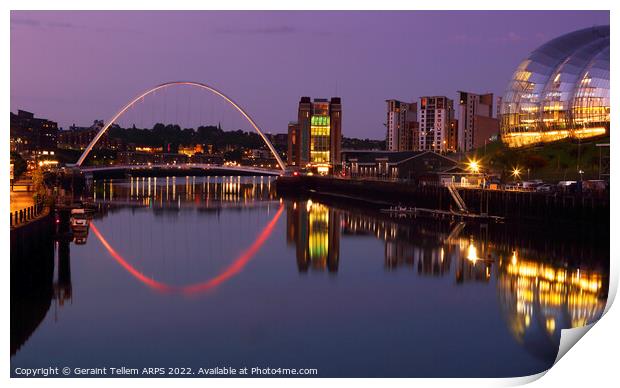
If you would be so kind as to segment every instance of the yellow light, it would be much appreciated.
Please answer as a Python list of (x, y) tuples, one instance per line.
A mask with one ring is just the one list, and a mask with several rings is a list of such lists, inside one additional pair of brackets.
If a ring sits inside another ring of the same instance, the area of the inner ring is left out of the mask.
[(471, 261), (475, 264), (475, 263), (478, 259), (477, 254), (477, 250), (473, 243), (470, 243), (468, 250), (467, 259)]
[(475, 159), (469, 159), (468, 164), (468, 168), (471, 172), (476, 173), (478, 173), (481, 167), (479, 161), (478, 161)]
[(553, 317), (551, 317), (546, 320), (546, 328), (549, 333), (552, 334), (555, 330), (556, 325), (555, 320)]

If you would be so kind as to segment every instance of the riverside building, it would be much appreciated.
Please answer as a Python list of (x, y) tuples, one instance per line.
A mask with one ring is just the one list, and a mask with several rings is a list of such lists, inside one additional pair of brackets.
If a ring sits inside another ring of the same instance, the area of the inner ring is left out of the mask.
[(340, 163), (342, 120), (342, 106), (340, 97), (334, 97), (327, 99), (318, 98), (313, 100), (309, 97), (302, 97), (299, 102), (297, 122), (289, 124), (288, 152), (288, 165), (315, 170), (320, 173), (327, 173)]

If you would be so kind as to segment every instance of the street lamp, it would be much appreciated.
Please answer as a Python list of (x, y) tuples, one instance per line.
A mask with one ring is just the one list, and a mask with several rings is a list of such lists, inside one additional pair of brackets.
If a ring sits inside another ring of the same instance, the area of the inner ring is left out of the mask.
[(472, 172), (477, 174), (480, 170), (480, 162), (475, 159), (469, 159), (468, 164), (468, 169)]
[(518, 167), (516, 167), (512, 170), (512, 174), (511, 174), (517, 181), (520, 177), (521, 171)]

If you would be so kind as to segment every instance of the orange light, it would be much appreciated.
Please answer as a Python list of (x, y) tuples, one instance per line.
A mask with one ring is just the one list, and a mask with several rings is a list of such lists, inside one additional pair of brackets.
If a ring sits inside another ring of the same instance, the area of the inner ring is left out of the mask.
[(479, 173), (481, 167), (479, 161), (475, 159), (468, 159), (468, 162), (467, 167), (471, 172), (475, 173)]

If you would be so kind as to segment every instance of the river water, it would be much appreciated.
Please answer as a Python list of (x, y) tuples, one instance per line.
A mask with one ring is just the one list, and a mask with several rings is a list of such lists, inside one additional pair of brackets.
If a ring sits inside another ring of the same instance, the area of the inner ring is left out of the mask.
[(327, 198), (278, 196), (272, 177), (137, 177), (126, 180), (94, 181), (88, 199), (98, 205), (87, 234), (59, 238), (53, 244), (54, 272), (33, 286), (44, 291), (26, 295), (11, 291), (11, 368), (46, 367), (179, 367), (195, 373), (199, 368), (228, 367), (311, 368), (324, 377), (502, 377), (530, 375), (550, 368), (556, 356), (561, 330), (597, 321), (604, 309), (607, 295), (609, 256), (609, 233), (582, 228), (559, 230), (539, 225), (481, 224), (423, 218), (395, 218), (371, 208), (361, 208)]

